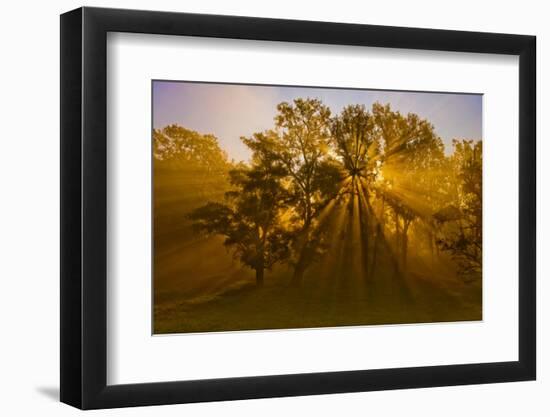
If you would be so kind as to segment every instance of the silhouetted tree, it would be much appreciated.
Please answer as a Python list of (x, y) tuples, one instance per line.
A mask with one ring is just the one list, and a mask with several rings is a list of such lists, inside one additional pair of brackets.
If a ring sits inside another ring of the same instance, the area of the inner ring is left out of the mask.
[(381, 173), (384, 180), (384, 187), (379, 187), (386, 195), (386, 201), (393, 211), (394, 219), (395, 246), (403, 269), (406, 269), (408, 245), (408, 235), (411, 225), (415, 220), (431, 214), (425, 200), (430, 192), (427, 186), (429, 178), (440, 167), (444, 157), (444, 147), (440, 138), (435, 134), (433, 126), (426, 120), (413, 113), (403, 115), (399, 112), (391, 110), (390, 106), (374, 103), (372, 110), (376, 130), (383, 142), (383, 154), (381, 160)]
[[(362, 259), (364, 272), (367, 280), (369, 279), (369, 236), (372, 223), (377, 220), (373, 215), (370, 201), (371, 185), (375, 180), (379, 171), (380, 144), (374, 128), (374, 119), (366, 109), (364, 105), (348, 105), (336, 116), (332, 120), (331, 131), (334, 150), (342, 163), (347, 179), (346, 186), (350, 192), (350, 208), (354, 208), (354, 200), (357, 199), (358, 213), (360, 228)], [(350, 216), (350, 225), (353, 224)], [(353, 216), (353, 209), (350, 214)]]
[(340, 158), (347, 173), (350, 177), (359, 177), (364, 178), (370, 181), (375, 178), (378, 170), (378, 160), (380, 149), (378, 138), (375, 134), (374, 129), (374, 119), (366, 109), (364, 105), (349, 105), (344, 108), (340, 114), (332, 119), (331, 130), (332, 139), (335, 145), (334, 149)]
[(463, 141), (453, 140), (454, 152), (449, 158), (451, 170), (458, 181), (454, 183), (452, 189), (454, 198), (449, 205), (437, 212), (434, 217), (440, 226), (438, 244), (442, 250), (449, 252), (456, 261), (459, 267), (459, 273), (468, 281), (478, 279), (481, 275), (482, 259), (482, 141), (461, 140)]
[(288, 257), (289, 253), (288, 245), (289, 235), (280, 225), (280, 216), (286, 205), (286, 192), (281, 185), (281, 180), (285, 172), (265, 160), (250, 168), (243, 165), (236, 169), (230, 171), (230, 182), (235, 189), (226, 193), (226, 203), (220, 203), (210, 202), (192, 212), (189, 217), (193, 221), (196, 229), (212, 234), (216, 234), (225, 236), (224, 244), (232, 249), (235, 256), (245, 265), (255, 270), (257, 286), (262, 286), (264, 282), (264, 273), (266, 269), (270, 269), (276, 262), (284, 260)]
[(256, 133), (250, 138), (242, 138), (245, 144), (255, 152), (269, 155), (285, 171), (289, 198), (291, 204), (290, 221), (292, 240), (292, 254), (290, 261), (294, 267), (293, 282), (296, 286), (301, 284), (305, 270), (315, 259), (320, 247), (322, 231), (314, 223), (320, 212), (337, 193), (340, 176), (340, 170), (328, 155), (330, 135), (330, 110), (317, 99), (299, 99), (294, 100), (292, 104), (283, 102), (278, 105), (274, 129), (263, 133)]

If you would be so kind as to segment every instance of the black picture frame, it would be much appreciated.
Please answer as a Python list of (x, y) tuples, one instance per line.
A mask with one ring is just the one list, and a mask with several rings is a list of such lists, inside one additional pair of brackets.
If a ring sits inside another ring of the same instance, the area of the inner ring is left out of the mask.
[[(81, 409), (89, 409), (335, 393), (532, 380), (536, 379), (536, 136), (536, 38), (532, 36), (287, 20), (95, 8), (85, 7), (63, 14), (61, 18), (61, 355), (61, 401)], [(107, 251), (107, 180), (106, 41), (108, 32), (120, 32), (328, 44), (517, 55), (519, 59), (519, 304), (519, 361), (316, 373), (116, 385), (107, 385)]]

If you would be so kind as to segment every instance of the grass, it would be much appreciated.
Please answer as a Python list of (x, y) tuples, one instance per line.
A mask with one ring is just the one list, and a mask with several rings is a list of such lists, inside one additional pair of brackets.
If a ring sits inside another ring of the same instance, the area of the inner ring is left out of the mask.
[(304, 328), (437, 322), (481, 320), (481, 285), (465, 284), (452, 278), (439, 276), (437, 281), (419, 273), (408, 274), (405, 280), (392, 280), (385, 277), (377, 281), (384, 284), (371, 286), (370, 295), (363, 286), (344, 286), (337, 284), (319, 286), (315, 279), (321, 268), (312, 271), (301, 288), (290, 287), (287, 280), (288, 272), (284, 270), (275, 271), (264, 287), (258, 289), (249, 278), (238, 281), (219, 293), (199, 296), (182, 301), (156, 303), (154, 313), (156, 334), (245, 330)]

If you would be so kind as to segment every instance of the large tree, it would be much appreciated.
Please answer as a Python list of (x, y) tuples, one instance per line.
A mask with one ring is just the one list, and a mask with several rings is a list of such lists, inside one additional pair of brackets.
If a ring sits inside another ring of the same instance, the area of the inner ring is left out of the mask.
[[(354, 221), (353, 217), (358, 215), (361, 241), (361, 256), (365, 278), (369, 280), (370, 231), (375, 223), (371, 205), (371, 186), (376, 179), (379, 171), (380, 144), (374, 128), (374, 118), (366, 109), (364, 105), (348, 105), (336, 116), (332, 120), (331, 126), (332, 144), (345, 172), (344, 190), (343, 194), (348, 196), (348, 209), (350, 213), (347, 226), (350, 234), (353, 228)], [(354, 213), (353, 207), (358, 207), (358, 213)], [(348, 241), (348, 245), (352, 243)]]
[(327, 203), (337, 194), (340, 177), (340, 170), (329, 154), (330, 130), (330, 110), (317, 99), (304, 99), (298, 98), (291, 103), (283, 102), (278, 105), (275, 120), (275, 128), (269, 131), (255, 134), (249, 138), (242, 138), (245, 144), (256, 153), (268, 154), (278, 166), (284, 170), (289, 201), (291, 205), (289, 226), (292, 237), (292, 254), (290, 261), (294, 268), (293, 281), (294, 285), (300, 285), (306, 268), (315, 260), (320, 248), (322, 229), (315, 221)]
[(281, 226), (280, 216), (285, 208), (287, 199), (286, 192), (281, 184), (285, 172), (268, 160), (259, 161), (257, 157), (255, 163), (252, 167), (242, 165), (230, 171), (230, 180), (233, 190), (226, 193), (226, 201), (222, 203), (210, 202), (205, 205), (194, 210), (189, 217), (194, 223), (195, 229), (209, 233), (225, 236), (224, 244), (232, 249), (235, 257), (239, 259), (242, 263), (255, 270), (257, 286), (262, 286), (264, 282), (264, 274), (266, 269), (270, 269), (276, 262), (286, 259), (289, 255), (288, 244), (289, 235)]
[(382, 105), (376, 102), (371, 109), (375, 122), (375, 128), (382, 141), (381, 174), (383, 179), (378, 186), (384, 196), (383, 198), (393, 212), (394, 222), (395, 250), (403, 270), (407, 268), (408, 243), (410, 226), (418, 219), (426, 219), (432, 214), (428, 202), (436, 190), (433, 180), (441, 169), (444, 159), (444, 146), (442, 140), (435, 132), (433, 125), (428, 121), (413, 113), (404, 115), (397, 111), (393, 111), (389, 105)]
[(378, 159), (380, 151), (378, 138), (375, 134), (374, 129), (374, 119), (366, 109), (364, 105), (349, 105), (344, 108), (341, 113), (332, 119), (331, 128), (331, 134), (335, 151), (338, 155), (349, 177), (355, 178), (358, 177), (366, 179), (370, 182), (376, 177), (378, 166)]

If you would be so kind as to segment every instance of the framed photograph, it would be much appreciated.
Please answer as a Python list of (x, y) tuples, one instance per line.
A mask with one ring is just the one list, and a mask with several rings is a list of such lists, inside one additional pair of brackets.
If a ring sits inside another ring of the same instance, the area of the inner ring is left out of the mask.
[(536, 375), (535, 252), (536, 245), (535, 136), (535, 37), (529, 36), (241, 17), (93, 8), (81, 8), (61, 15), (61, 401), (83, 409), (103, 408), (534, 380)]

